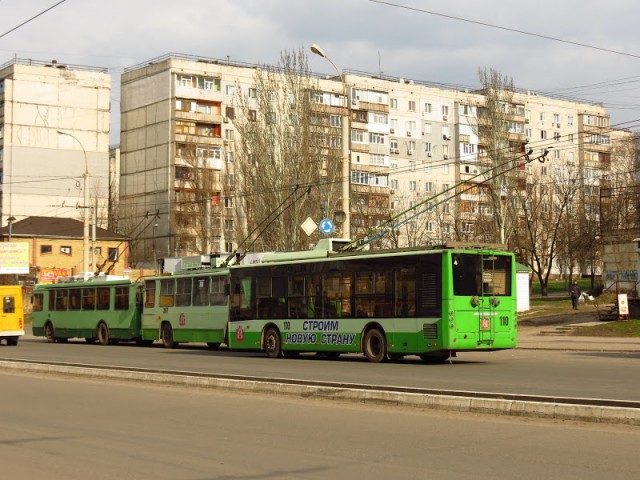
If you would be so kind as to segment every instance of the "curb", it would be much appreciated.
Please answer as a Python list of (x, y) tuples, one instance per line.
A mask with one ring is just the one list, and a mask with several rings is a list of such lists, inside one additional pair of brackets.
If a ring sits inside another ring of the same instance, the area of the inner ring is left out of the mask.
[(479, 398), (471, 396), (460, 396), (388, 391), (368, 389), (348, 388), (262, 381), (256, 380), (207, 377), (185, 374), (174, 374), (121, 369), (116, 370), (69, 365), (53, 365), (41, 363), (28, 363), (9, 361), (0, 361), (0, 367), (10, 370), (44, 374), (51, 374), (140, 382), (155, 384), (217, 389), (229, 392), (245, 392), (313, 399), (329, 400), (376, 405), (390, 405), (424, 409), (523, 417), (640, 426), (640, 409), (625, 407), (614, 407), (598, 405), (527, 401), (498, 398)]

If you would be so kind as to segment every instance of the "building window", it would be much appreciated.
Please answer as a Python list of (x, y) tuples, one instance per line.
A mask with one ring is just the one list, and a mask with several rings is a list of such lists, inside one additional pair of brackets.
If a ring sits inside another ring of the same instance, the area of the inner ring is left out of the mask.
[(226, 107), (225, 110), (225, 116), (229, 119), (233, 120), (235, 117), (235, 112), (233, 107)]
[(232, 231), (233, 229), (233, 220), (231, 219), (225, 219), (224, 222), (224, 229), (227, 231)]
[(397, 109), (397, 99), (390, 99), (390, 108), (395, 109)]
[(72, 254), (72, 247), (70, 246), (61, 246), (60, 248), (60, 252), (61, 254), (70, 255)]
[(408, 104), (408, 110), (412, 112), (415, 112), (416, 110), (416, 102), (414, 101), (409, 101)]
[(228, 96), (233, 96), (235, 91), (235, 86), (233, 85), (226, 85), (225, 90), (225, 94)]
[(425, 103), (424, 106), (424, 113), (431, 113), (432, 111), (432, 104), (430, 103)]
[(228, 208), (233, 208), (233, 197), (225, 197), (224, 200), (224, 207), (230, 209)]
[(40, 253), (41, 255), (50, 254), (52, 253), (52, 245), (41, 245), (40, 248)]
[(249, 98), (254, 98), (254, 100), (257, 96), (257, 91), (255, 87), (250, 87), (248, 90), (248, 94)]
[(369, 142), (372, 144), (376, 144), (383, 145), (386, 143), (385, 140), (385, 135), (383, 134), (370, 132), (369, 137)]
[(119, 249), (110, 247), (109, 249), (108, 247), (108, 257), (109, 261), (116, 262), (118, 259), (118, 250)]
[(409, 190), (412, 191), (416, 191), (417, 189), (417, 185), (416, 181), (410, 181), (409, 184)]

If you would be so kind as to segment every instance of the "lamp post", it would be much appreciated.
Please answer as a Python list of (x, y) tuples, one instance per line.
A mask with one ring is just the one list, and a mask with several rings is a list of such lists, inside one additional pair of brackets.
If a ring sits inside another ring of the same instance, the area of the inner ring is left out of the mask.
[(7, 219), (8, 223), (8, 242), (11, 242), (12, 240), (12, 225), (16, 218), (12, 216), (11, 216)]
[(85, 167), (83, 175), (84, 205), (81, 207), (84, 209), (83, 216), (83, 274), (89, 271), (89, 210), (90, 208), (89, 203), (88, 180), (89, 175), (88, 170), (88, 166), (87, 155), (84, 147), (80, 141), (72, 134), (60, 131), (57, 131), (58, 134), (68, 136), (75, 140), (80, 146), (84, 155)]
[(329, 61), (336, 70), (341, 81), (343, 89), (343, 96), (346, 103), (345, 109), (345, 120), (342, 126), (343, 131), (342, 154), (342, 209), (344, 213), (344, 220), (342, 229), (344, 237), (350, 239), (351, 235), (350, 226), (351, 215), (350, 214), (350, 112), (350, 106), (345, 78), (342, 72), (333, 61), (317, 44), (313, 44), (310, 48), (313, 53)]

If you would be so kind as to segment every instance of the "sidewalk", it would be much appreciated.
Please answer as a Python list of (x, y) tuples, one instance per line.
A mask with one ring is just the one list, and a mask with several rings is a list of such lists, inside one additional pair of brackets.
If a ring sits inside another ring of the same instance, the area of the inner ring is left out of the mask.
[[(640, 337), (608, 337), (576, 336), (567, 334), (573, 324), (568, 325), (524, 326), (519, 327), (518, 334), (518, 348), (523, 349), (571, 350), (582, 351), (640, 353)], [(593, 323), (581, 323), (574, 325), (586, 326)]]

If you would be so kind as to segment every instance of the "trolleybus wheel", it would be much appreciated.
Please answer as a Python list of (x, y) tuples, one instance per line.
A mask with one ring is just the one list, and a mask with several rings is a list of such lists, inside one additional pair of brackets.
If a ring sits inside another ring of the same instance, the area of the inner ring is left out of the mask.
[(14, 337), (9, 337), (5, 340), (7, 340), (7, 345), (10, 346), (17, 346), (18, 344), (18, 338), (20, 338), (16, 336)]
[(110, 342), (110, 334), (108, 326), (103, 322), (101, 322), (98, 326), (97, 330), (98, 342), (102, 345), (108, 345)]
[(387, 354), (386, 349), (386, 340), (384, 335), (378, 328), (373, 328), (365, 334), (363, 345), (363, 351), (367, 359), (372, 362), (377, 363), (383, 362), (386, 358)]
[(216, 350), (220, 348), (221, 343), (217, 342), (207, 342), (207, 345), (209, 349)]
[(264, 343), (263, 348), (265, 352), (269, 358), (277, 358), (282, 356), (282, 352), (280, 334), (277, 329), (272, 327), (267, 330), (264, 337)]
[(162, 324), (161, 331), (161, 338), (164, 348), (175, 348), (178, 344), (174, 341), (173, 330), (171, 324), (167, 322)]
[(55, 335), (53, 324), (51, 322), (47, 322), (44, 327), (44, 335), (48, 343), (55, 343), (56, 340)]

